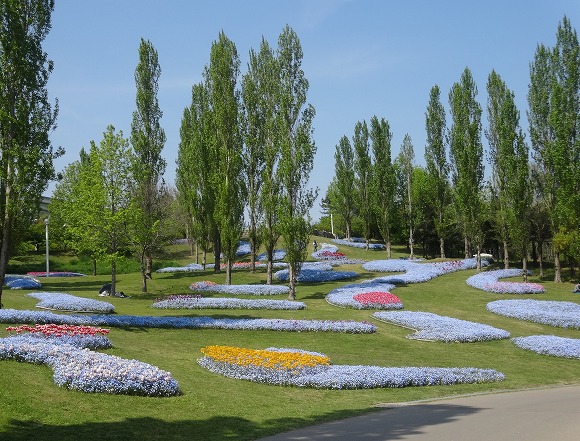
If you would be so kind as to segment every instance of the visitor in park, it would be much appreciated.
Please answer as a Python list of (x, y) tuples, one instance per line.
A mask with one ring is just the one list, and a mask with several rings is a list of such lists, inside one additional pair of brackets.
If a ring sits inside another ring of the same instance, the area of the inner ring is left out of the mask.
[(580, 293), (580, 283), (576, 285), (575, 286), (572, 292), (575, 293)]
[(313, 241), (314, 252), (317, 252), (318, 248), (317, 242), (315, 241)]

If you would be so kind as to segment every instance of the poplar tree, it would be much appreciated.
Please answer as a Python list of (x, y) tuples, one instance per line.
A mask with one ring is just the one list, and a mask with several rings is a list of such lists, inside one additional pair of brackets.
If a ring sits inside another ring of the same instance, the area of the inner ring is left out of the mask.
[(408, 242), (410, 253), (410, 259), (414, 260), (414, 239), (413, 235), (414, 231), (413, 191), (413, 182), (414, 160), (414, 149), (411, 138), (409, 134), (405, 134), (398, 159), (404, 179), (404, 188), (406, 195), (406, 202), (408, 225), (409, 230), (408, 238)]
[(353, 142), (355, 154), (354, 168), (355, 172), (355, 188), (356, 199), (358, 206), (358, 212), (363, 224), (363, 235), (365, 240), (366, 248), (368, 251), (371, 229), (372, 216), (371, 205), (372, 164), (369, 149), (369, 136), (368, 127), (365, 121), (359, 122), (355, 126), (355, 132), (353, 138)]
[(141, 39), (139, 50), (139, 62), (135, 72), (136, 92), (136, 110), (133, 114), (131, 129), (131, 142), (135, 154), (132, 166), (133, 170), (133, 194), (135, 205), (133, 211), (131, 239), (139, 259), (142, 278), (142, 292), (147, 292), (147, 278), (151, 278), (152, 270), (152, 258), (154, 251), (158, 248), (162, 238), (161, 231), (162, 222), (166, 219), (167, 208), (164, 204), (165, 189), (163, 179), (166, 163), (161, 155), (166, 139), (165, 133), (160, 124), (163, 113), (160, 109), (157, 96), (159, 87), (158, 83), (161, 72), (157, 52), (151, 42)]
[(350, 241), (352, 223), (356, 210), (356, 202), (353, 196), (355, 192), (354, 151), (347, 136), (343, 136), (336, 147), (334, 156), (335, 160), (335, 196), (332, 201), (332, 205), (344, 221), (345, 225), (346, 239)]
[(3, 0), (0, 4), (0, 305), (7, 264), (18, 243), (22, 240), (22, 232), (38, 214), (40, 200), (49, 180), (54, 177), (53, 159), (64, 152), (60, 149), (53, 151), (48, 134), (54, 129), (58, 109), (57, 102), (53, 108), (49, 101), (47, 84), (54, 65), (42, 48), (42, 43), (51, 29), (51, 15), (54, 8), (54, 0)]

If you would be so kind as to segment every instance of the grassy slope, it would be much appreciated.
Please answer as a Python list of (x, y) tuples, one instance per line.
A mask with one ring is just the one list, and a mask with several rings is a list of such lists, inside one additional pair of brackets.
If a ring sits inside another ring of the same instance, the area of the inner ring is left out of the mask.
[[(307, 311), (247, 311), (243, 310), (161, 311), (150, 308), (152, 299), (162, 295), (188, 293), (188, 285), (193, 281), (204, 280), (224, 281), (224, 274), (158, 274), (149, 283), (149, 294), (140, 294), (140, 275), (135, 273), (119, 276), (119, 289), (132, 296), (128, 299), (107, 298), (119, 314), (302, 318), (343, 320), (348, 319), (373, 321), (378, 325), (378, 333), (370, 335), (347, 335), (332, 333), (294, 333), (263, 331), (112, 329), (109, 336), (114, 346), (109, 353), (150, 363), (170, 372), (179, 383), (184, 395), (172, 398), (151, 398), (88, 394), (57, 388), (52, 381), (52, 372), (49, 368), (10, 361), (0, 361), (0, 438), (4, 440), (26, 440), (35, 438), (46, 440), (191, 440), (254, 439), (297, 427), (371, 411), (378, 404), (488, 391), (580, 382), (579, 361), (538, 355), (518, 348), (508, 340), (483, 343), (460, 344), (416, 341), (404, 338), (410, 331), (371, 319), (372, 311), (358, 311), (331, 306), (323, 298), (330, 290), (351, 281), (324, 284), (300, 285), (297, 299), (307, 303)], [(300, 348), (326, 353), (334, 364), (360, 364), (384, 366), (466, 366), (496, 369), (505, 373), (506, 381), (492, 384), (342, 391), (318, 390), (271, 386), (230, 379), (208, 372), (196, 363), (201, 347), (212, 344), (231, 345), (260, 349), (271, 346)], [(489, 324), (510, 331), (512, 336), (546, 334), (577, 338), (579, 331), (554, 328), (507, 318), (490, 313), (484, 308), (487, 302), (501, 298), (522, 298), (522, 296), (496, 295), (476, 290), (466, 285), (465, 279), (476, 271), (463, 271), (443, 276), (426, 283), (395, 288), (392, 292), (402, 299), (407, 310), (421, 310)], [(94, 299), (100, 286), (108, 280), (106, 275), (93, 277), (49, 279), (43, 283), (43, 290), (65, 292)], [(570, 285), (541, 281), (546, 287), (547, 293), (525, 298), (578, 301), (578, 296), (570, 292)], [(5, 308), (34, 309), (36, 301), (25, 296), (26, 292), (5, 290), (2, 300)], [(235, 271), (233, 283), (265, 282), (264, 272), (252, 275), (245, 271)], [(384, 254), (340, 247), (350, 257), (360, 257), (368, 260), (384, 258)], [(182, 253), (175, 260), (185, 264), (193, 260)], [(361, 278), (371, 276), (358, 266), (344, 267), (362, 272)], [(0, 324), (0, 337), (6, 336), (5, 326)]]

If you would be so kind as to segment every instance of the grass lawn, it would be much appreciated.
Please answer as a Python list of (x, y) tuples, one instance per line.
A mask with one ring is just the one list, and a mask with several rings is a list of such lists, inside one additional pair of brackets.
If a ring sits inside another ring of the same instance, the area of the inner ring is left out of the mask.
[[(356, 264), (337, 268), (358, 271), (361, 277), (348, 281), (320, 284), (298, 284), (297, 300), (307, 303), (307, 309), (298, 311), (212, 310), (160, 310), (151, 308), (153, 299), (171, 294), (190, 294), (188, 287), (194, 281), (208, 280), (223, 283), (226, 274), (201, 273), (157, 274), (148, 283), (149, 293), (140, 293), (140, 274), (136, 272), (118, 275), (118, 289), (131, 298), (97, 298), (98, 288), (110, 279), (105, 273), (95, 276), (41, 279), (44, 291), (57, 291), (113, 303), (118, 314), (143, 315), (175, 315), (250, 318), (258, 317), (371, 321), (377, 325), (378, 332), (366, 335), (302, 332), (151, 329), (147, 328), (111, 329), (109, 337), (114, 346), (108, 353), (149, 363), (169, 372), (178, 381), (183, 394), (177, 397), (158, 398), (82, 393), (54, 386), (51, 368), (12, 361), (0, 361), (0, 439), (5, 440), (164, 440), (251, 440), (299, 427), (373, 411), (378, 404), (492, 391), (580, 383), (580, 361), (539, 355), (516, 347), (510, 340), (475, 343), (448, 343), (417, 341), (405, 338), (412, 331), (372, 319), (372, 310), (343, 309), (328, 304), (324, 297), (331, 290), (339, 286), (379, 275), (369, 273)], [(359, 390), (321, 390), (273, 386), (228, 378), (209, 372), (197, 364), (201, 348), (210, 345), (227, 345), (259, 349), (270, 347), (291, 347), (320, 352), (329, 356), (333, 364), (392, 366), (473, 367), (497, 369), (505, 374), (506, 380), (500, 383)], [(555, 328), (496, 315), (486, 310), (486, 303), (497, 299), (526, 298), (580, 302), (580, 295), (571, 293), (571, 283), (558, 284), (532, 276), (529, 280), (546, 286), (546, 294), (521, 296), (491, 294), (471, 288), (464, 281), (476, 271), (469, 270), (448, 274), (425, 283), (398, 287), (392, 291), (403, 301), (405, 310), (430, 312), (488, 324), (509, 331), (512, 337), (544, 333), (580, 339), (580, 331)], [(2, 301), (5, 308), (34, 310), (37, 300), (24, 296), (28, 291), (4, 290)], [(255, 275), (241, 269), (233, 273), (233, 283), (265, 283), (266, 273), (260, 269)], [(369, 260), (385, 258), (385, 252), (339, 247), (348, 257)], [(43, 255), (36, 261), (31, 258), (11, 261), (11, 269), (43, 270)], [(80, 266), (68, 256), (51, 260), (51, 270), (79, 271)], [(168, 265), (192, 263), (193, 259), (180, 247), (178, 253), (165, 259)], [(0, 324), (0, 337), (6, 337), (6, 325)], [(267, 299), (283, 299), (287, 296), (268, 296)], [(328, 240), (317, 237), (319, 244)]]

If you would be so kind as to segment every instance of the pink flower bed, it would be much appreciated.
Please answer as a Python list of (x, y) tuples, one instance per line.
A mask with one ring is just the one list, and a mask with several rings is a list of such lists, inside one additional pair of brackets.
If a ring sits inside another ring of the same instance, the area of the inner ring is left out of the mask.
[(364, 292), (353, 296), (353, 299), (358, 302), (367, 307), (379, 307), (382, 305), (395, 304), (402, 303), (400, 299), (396, 296), (388, 292), (378, 291), (374, 291), (370, 292)]

